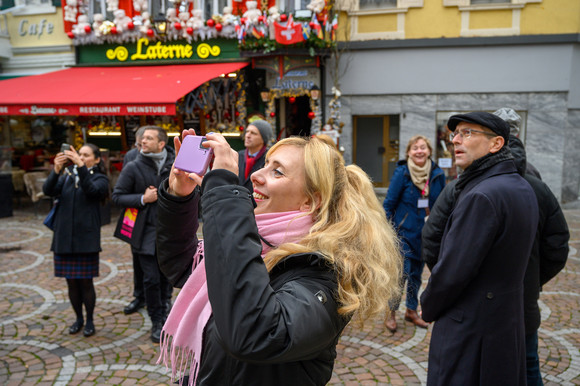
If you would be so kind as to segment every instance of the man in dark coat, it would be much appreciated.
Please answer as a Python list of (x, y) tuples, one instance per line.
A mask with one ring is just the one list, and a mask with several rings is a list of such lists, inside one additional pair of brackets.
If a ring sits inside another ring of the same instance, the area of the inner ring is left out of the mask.
[[(138, 216), (144, 216), (144, 225), (140, 234), (132, 236), (134, 240), (139, 240), (139, 242), (131, 242), (131, 249), (134, 256), (139, 260), (144, 276), (143, 280), (147, 310), (152, 323), (151, 340), (155, 343), (159, 342), (161, 330), (168, 311), (167, 301), (171, 296), (172, 287), (161, 272), (157, 261), (156, 242), (157, 208), (157, 188), (163, 180), (169, 176), (174, 158), (174, 150), (165, 146), (168, 139), (166, 132), (162, 128), (155, 126), (146, 126), (143, 134), (141, 151), (137, 158), (124, 167), (115, 186), (112, 196), (113, 201), (118, 205), (125, 208), (135, 208), (139, 210), (135, 223), (142, 221)], [(135, 225), (134, 233), (139, 231)]]
[(447, 125), (452, 132), (456, 164), (464, 170), (455, 187), (455, 206), (447, 222), (442, 239), (439, 257), (421, 299), (424, 321), (435, 321), (429, 350), (428, 385), (493, 385), (497, 384), (526, 385), (523, 307), (523, 279), (534, 238), (538, 216), (538, 208), (533, 190), (518, 173), (507, 145), (509, 134), (509, 125), (499, 117), (484, 111), (451, 116)]
[[(133, 257), (133, 273), (134, 287), (133, 294), (134, 298), (128, 305), (124, 307), (123, 312), (128, 315), (136, 312), (145, 306), (145, 298), (143, 284), (143, 272), (138, 259), (134, 254)], [(135, 133), (136, 142), (134, 147), (126, 153), (123, 159), (123, 168), (129, 163), (136, 159), (140, 153), (143, 134), (144, 130), (147, 126), (141, 126)]]
[(249, 124), (244, 132), (244, 146), (247, 148), (238, 152), (239, 156), (238, 164), (239, 166), (239, 184), (245, 187), (251, 192), (253, 192), (253, 186), (250, 177), (252, 173), (264, 167), (265, 162), (265, 158), (269, 143), (273, 135), (272, 127), (266, 120), (256, 120)]
[[(537, 199), (539, 210), (539, 221), (535, 239), (524, 279), (524, 311), (527, 381), (528, 386), (533, 385), (542, 385), (538, 356), (538, 337), (537, 333), (541, 320), (538, 304), (539, 293), (543, 285), (556, 275), (565, 265), (569, 250), (568, 244), (569, 234), (567, 223), (556, 198), (547, 185), (530, 173), (528, 173), (525, 149), (522, 143), (517, 137), (510, 135), (509, 144), (519, 174), (523, 176), (533, 189)], [(444, 231), (446, 222), (454, 206), (454, 187), (457, 180), (450, 182), (451, 187), (444, 190), (431, 212), (429, 219), (424, 226), (422, 235), (423, 245), (422, 256), (431, 271), (437, 261), (440, 248), (441, 237)]]

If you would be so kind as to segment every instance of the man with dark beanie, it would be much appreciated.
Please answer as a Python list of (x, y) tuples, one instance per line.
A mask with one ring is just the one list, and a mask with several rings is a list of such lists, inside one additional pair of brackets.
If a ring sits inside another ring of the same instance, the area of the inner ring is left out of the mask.
[(430, 344), (427, 385), (493, 385), (497, 384), (526, 385), (526, 374), (523, 300), (523, 280), (536, 232), (539, 214), (536, 197), (531, 187), (517, 172), (508, 144), (510, 125), (498, 116), (485, 112), (473, 112), (451, 116), (448, 123), (454, 148), (456, 163), (463, 170), (454, 189), (454, 207), (445, 226), (438, 258), (421, 299), (423, 320), (430, 322), (435, 321)]
[(239, 159), (238, 163), (239, 167), (239, 184), (245, 187), (251, 192), (253, 192), (252, 184), (250, 177), (253, 172), (264, 167), (265, 161), (265, 157), (269, 143), (273, 136), (272, 126), (266, 120), (255, 120), (249, 124), (243, 134), (245, 150), (239, 151)]

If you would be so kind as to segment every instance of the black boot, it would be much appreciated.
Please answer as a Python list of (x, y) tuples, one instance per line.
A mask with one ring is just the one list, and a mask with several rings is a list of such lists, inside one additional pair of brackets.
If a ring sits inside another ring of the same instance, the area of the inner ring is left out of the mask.
[(138, 311), (145, 306), (144, 302), (136, 298), (128, 304), (124, 309), (123, 312), (127, 315), (134, 313)]
[(154, 322), (152, 327), (151, 332), (150, 338), (153, 343), (158, 343), (160, 342), (160, 338), (163, 325), (163, 323), (159, 322)]

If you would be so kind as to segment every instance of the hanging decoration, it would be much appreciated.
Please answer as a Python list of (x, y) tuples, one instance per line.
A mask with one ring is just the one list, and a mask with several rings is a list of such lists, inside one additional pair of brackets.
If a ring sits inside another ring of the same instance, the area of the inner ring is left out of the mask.
[(216, 131), (230, 133), (237, 133), (239, 126), (245, 126), (246, 114), (246, 88), (243, 73), (239, 72), (235, 78), (225, 77), (217, 78), (205, 83), (185, 96), (182, 108), (184, 114), (188, 115), (193, 114), (202, 114), (205, 120), (205, 126), (208, 131)]
[(191, 1), (168, 1), (169, 6), (164, 14), (164, 20), (152, 19), (147, 0), (132, 0), (127, 6), (127, 1), (106, 0), (106, 13), (89, 14), (89, 0), (64, 0), (63, 13), (65, 24), (65, 32), (73, 41), (73, 45), (114, 44), (133, 43), (144, 37), (154, 41), (168, 41), (184, 39), (189, 42), (219, 38), (237, 39), (241, 50), (262, 50), (266, 53), (290, 46), (313, 49), (323, 49), (335, 46), (335, 31), (337, 27), (337, 15), (330, 21), (329, 16), (332, 6), (326, 5), (325, 0), (311, 0), (307, 7), (312, 13), (310, 20), (295, 19), (293, 13), (281, 14), (276, 6), (267, 8), (268, 2), (251, 0), (245, 1), (246, 11), (240, 16), (232, 14), (232, 6), (225, 6), (222, 14), (216, 14), (205, 21), (202, 9), (192, 9)]

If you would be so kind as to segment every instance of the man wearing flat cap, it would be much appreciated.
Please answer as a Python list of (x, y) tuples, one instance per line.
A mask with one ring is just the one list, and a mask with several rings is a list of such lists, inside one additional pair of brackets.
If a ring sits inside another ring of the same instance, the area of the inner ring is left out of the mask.
[(509, 124), (497, 116), (483, 111), (451, 116), (448, 123), (454, 148), (456, 165), (463, 170), (455, 186), (455, 206), (447, 221), (441, 242), (440, 252), (425, 290), (421, 296), (422, 316), (425, 321), (435, 322), (430, 343), (427, 385), (526, 385), (523, 301), (523, 279), (538, 224), (538, 209), (536, 197), (530, 185), (518, 174), (507, 144), (510, 131)]
[(269, 143), (273, 135), (271, 125), (265, 120), (258, 119), (249, 123), (243, 134), (245, 150), (239, 151), (239, 158), (238, 162), (239, 168), (239, 184), (245, 187), (251, 192), (253, 192), (253, 187), (250, 177), (252, 173), (264, 167), (265, 161), (265, 157)]

